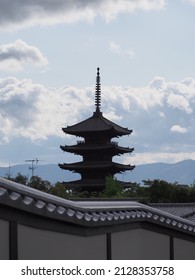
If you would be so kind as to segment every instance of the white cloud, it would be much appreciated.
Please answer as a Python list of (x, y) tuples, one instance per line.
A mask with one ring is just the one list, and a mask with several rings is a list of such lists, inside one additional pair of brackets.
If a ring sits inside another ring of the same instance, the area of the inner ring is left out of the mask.
[(149, 87), (159, 90), (164, 90), (166, 86), (166, 83), (164, 78), (156, 76), (157, 77), (153, 77), (155, 78), (149, 83)]
[(132, 1), (124, 0), (107, 0), (109, 1), (99, 0), (94, 1), (86, 0), (73, 0), (69, 1), (63, 0), (40, 0), (28, 1), (18, 0), (12, 1), (0, 0), (0, 26), (5, 29), (6, 28), (17, 28), (26, 26), (41, 25), (49, 25), (63, 22), (67, 23), (72, 22), (77, 22), (83, 20), (88, 21), (92, 21), (97, 16), (104, 18), (107, 22), (117, 17), (121, 13), (131, 13), (138, 9), (146, 11), (155, 10), (160, 10), (164, 8), (165, 4), (165, 0), (130, 0)]
[(193, 5), (194, 7), (195, 5), (195, 0), (184, 0), (184, 1)]
[[(61, 127), (64, 126), (70, 122), (71, 124), (77, 121), (80, 115), (84, 115), (91, 103), (93, 97), (89, 95), (90, 89), (79, 89), (72, 87), (56, 90), (50, 90), (39, 84), (33, 84), (31, 80), (22, 80), (20, 81), (15, 78), (8, 78), (10, 79), (0, 80), (0, 130), (1, 138), (5, 137), (10, 140), (14, 137), (25, 137), (31, 139), (31, 140), (46, 139), (50, 136), (62, 136)], [(80, 107), (82, 103), (82, 109)]]
[(123, 49), (120, 45), (116, 43), (111, 41), (109, 44), (109, 49), (111, 53), (118, 55), (125, 58), (132, 59), (135, 55), (135, 53), (133, 49)]
[(182, 127), (179, 125), (173, 125), (170, 130), (172, 131), (170, 132), (183, 133), (187, 133), (188, 129), (189, 128), (183, 127)]
[[(185, 83), (185, 91), (183, 81), (172, 83), (162, 78), (163, 83), (155, 82), (155, 78), (146, 86), (141, 88), (116, 86), (102, 86), (102, 100), (101, 109), (105, 117), (110, 119), (118, 124), (133, 130), (132, 136), (124, 137), (118, 139), (120, 145), (134, 147), (135, 151), (129, 159), (132, 164), (135, 162), (143, 163), (145, 158), (148, 162), (155, 161), (174, 161), (174, 159), (178, 159), (177, 155), (191, 155), (195, 149), (195, 80), (191, 79), (191, 83)], [(0, 133), (1, 145), (10, 142), (16, 138), (24, 138), (36, 141), (43, 139), (46, 141), (51, 137), (65, 137), (60, 128), (68, 125), (72, 125), (91, 116), (95, 110), (94, 97), (95, 88), (84, 88), (68, 87), (52, 90), (45, 87), (39, 84), (35, 84), (30, 80), (19, 80), (15, 78), (0, 79)], [(65, 138), (68, 140), (62, 140), (62, 144), (71, 139)]]
[(28, 44), (23, 41), (18, 39), (13, 43), (8, 44), (0, 45), (0, 68), (1, 70), (14, 71), (21, 70), (25, 65), (30, 64), (38, 66), (46, 65), (48, 62), (47, 60), (41, 52), (37, 47), (28, 45)]
[(188, 113), (192, 113), (192, 110), (190, 106), (189, 102), (186, 97), (182, 95), (174, 94), (171, 93), (168, 97), (167, 101), (168, 105), (174, 108), (176, 108), (184, 111)]

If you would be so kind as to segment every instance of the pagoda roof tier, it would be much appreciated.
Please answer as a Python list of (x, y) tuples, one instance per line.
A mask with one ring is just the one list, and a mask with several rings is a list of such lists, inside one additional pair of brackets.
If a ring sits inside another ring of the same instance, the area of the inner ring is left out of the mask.
[(101, 112), (97, 111), (95, 112), (94, 112), (93, 116), (77, 124), (70, 126), (65, 127), (67, 128), (62, 128), (63, 131), (68, 134), (84, 137), (87, 133), (88, 135), (91, 134), (104, 132), (104, 136), (106, 132), (107, 133), (111, 134), (113, 137), (117, 135), (119, 136), (131, 134), (133, 130), (130, 130), (127, 128), (122, 127), (112, 122), (104, 117), (103, 116)]
[(69, 164), (63, 163), (65, 164), (59, 164), (59, 167), (63, 169), (72, 171), (80, 173), (80, 171), (82, 172), (83, 170), (87, 172), (88, 171), (92, 170), (96, 170), (98, 174), (99, 169), (100, 170), (109, 170), (115, 173), (119, 173), (124, 171), (127, 170), (132, 170), (136, 167), (131, 165), (126, 165), (109, 161), (85, 161), (87, 162), (67, 163)]
[[(103, 191), (105, 188), (106, 184), (106, 180), (104, 179), (81, 179), (79, 180), (71, 181), (67, 182), (63, 182), (63, 184), (67, 189), (70, 188), (79, 188), (84, 191), (91, 191), (89, 192), (96, 191)], [(117, 181), (124, 189), (129, 188), (133, 185), (132, 184), (131, 182), (126, 182), (118, 180)]]
[(69, 152), (81, 155), (86, 152), (95, 151), (104, 151), (108, 153), (113, 152), (111, 153), (118, 155), (116, 154), (131, 153), (134, 149), (135, 148), (123, 147), (117, 145), (119, 144), (112, 142), (114, 143), (110, 143), (102, 145), (98, 144), (97, 145), (93, 145), (87, 144), (83, 142), (84, 143), (78, 143), (77, 145), (73, 145), (69, 146), (68, 145), (62, 146), (60, 146), (61, 149), (66, 152)]
[[(78, 180), (66, 182), (63, 181), (63, 184), (71, 187), (73, 186), (78, 187), (82, 187), (87, 186), (85, 187), (105, 186), (106, 182), (106, 180), (104, 179), (81, 179), (79, 180)], [(132, 183), (130, 182), (126, 182), (118, 180), (116, 180), (117, 182), (118, 183), (125, 187), (126, 188), (128, 188), (132, 186)]]
[(105, 180), (103, 179), (79, 179), (81, 180), (77, 180), (68, 182), (63, 182), (63, 184), (71, 187), (73, 186), (78, 187), (104, 187), (105, 185)]

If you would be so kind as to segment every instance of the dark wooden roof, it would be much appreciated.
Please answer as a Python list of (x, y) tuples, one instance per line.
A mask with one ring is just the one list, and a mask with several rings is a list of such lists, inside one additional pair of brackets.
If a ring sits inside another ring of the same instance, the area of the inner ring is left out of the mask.
[(119, 135), (117, 136), (127, 135), (132, 133), (132, 131), (127, 128), (122, 127), (112, 122), (104, 117), (103, 116), (101, 112), (94, 112), (93, 116), (81, 122), (71, 126), (67, 126), (66, 128), (62, 128), (62, 129), (65, 133), (74, 135), (81, 136), (91, 133), (91, 134), (97, 132), (97, 133), (104, 132), (102, 133), (109, 132), (112, 136)]
[(130, 153), (135, 149), (133, 148), (117, 146), (119, 145), (112, 143), (107, 143), (109, 144), (101, 145), (100, 144), (94, 145), (80, 144), (68, 146), (69, 145), (61, 146), (60, 147), (61, 149), (66, 152), (69, 152), (81, 155), (86, 152), (95, 151), (104, 151), (107, 153), (117, 154)]
[(74, 186), (72, 187), (85, 187), (85, 191), (87, 187), (88, 188), (91, 190), (94, 187), (105, 187), (105, 180), (103, 179), (81, 179), (79, 180), (69, 181), (67, 182), (63, 182), (63, 184), (68, 186), (70, 187)]
[[(71, 187), (84, 187), (85, 189), (85, 191), (88, 187), (90, 191), (92, 187), (103, 187), (101, 188), (105, 189), (105, 183), (106, 185), (105, 179), (99, 179), (95, 178), (97, 179), (83, 179), (71, 181), (65, 182), (64, 180), (63, 184), (66, 186)], [(132, 183), (130, 182), (126, 182), (118, 180), (117, 181), (118, 183), (125, 188), (128, 188), (132, 186)]]
[(60, 168), (65, 169), (78, 171), (79, 170), (85, 169), (86, 170), (90, 170), (97, 169), (97, 171), (101, 169), (111, 169), (115, 170), (115, 174), (116, 173), (126, 170), (133, 170), (135, 166), (130, 165), (126, 165), (113, 162), (109, 161), (91, 161), (89, 162), (85, 162), (69, 163), (59, 164)]

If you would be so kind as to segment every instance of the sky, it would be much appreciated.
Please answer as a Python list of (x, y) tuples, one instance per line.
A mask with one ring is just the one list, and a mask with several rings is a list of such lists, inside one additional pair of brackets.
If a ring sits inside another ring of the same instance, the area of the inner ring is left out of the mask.
[(113, 158), (123, 163), (137, 165), (156, 162), (165, 162), (172, 163), (187, 159), (195, 159), (195, 38), (194, 34), (195, 18), (195, 0), (99, 0), (93, 1), (71, 0), (18, 0), (12, 1), (0, 0), (0, 167), (16, 164), (23, 164), (26, 160), (38, 158), (42, 164), (80, 161), (79, 157), (61, 151), (60, 145), (68, 145), (75, 144), (78, 139), (63, 133), (61, 128), (78, 122), (92, 116), (95, 109), (94, 100), (96, 69), (100, 67), (102, 95), (101, 109), (104, 116), (122, 126), (134, 130), (131, 135), (118, 138), (119, 145), (127, 147), (134, 147), (134, 153)]

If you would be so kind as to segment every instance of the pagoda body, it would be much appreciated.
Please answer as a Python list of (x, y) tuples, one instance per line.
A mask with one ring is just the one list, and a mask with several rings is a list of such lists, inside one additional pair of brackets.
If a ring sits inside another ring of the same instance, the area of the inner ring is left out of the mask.
[(112, 157), (126, 153), (130, 153), (135, 149), (127, 147), (120, 147), (117, 142), (112, 141), (112, 138), (118, 137), (131, 134), (133, 131), (122, 127), (105, 118), (100, 110), (101, 104), (101, 90), (99, 68), (97, 70), (95, 98), (95, 111), (91, 117), (79, 123), (62, 129), (64, 133), (84, 138), (82, 140), (77, 142), (77, 144), (69, 146), (67, 145), (59, 147), (64, 151), (78, 155), (83, 156), (83, 161), (79, 162), (59, 164), (60, 168), (71, 171), (76, 173), (80, 173), (82, 179), (69, 182), (64, 182), (65, 186), (72, 189), (77, 187), (80, 191), (99, 192), (105, 189), (106, 176), (113, 176), (117, 173), (121, 173), (128, 170), (133, 170), (134, 166), (117, 163), (112, 161)]

